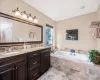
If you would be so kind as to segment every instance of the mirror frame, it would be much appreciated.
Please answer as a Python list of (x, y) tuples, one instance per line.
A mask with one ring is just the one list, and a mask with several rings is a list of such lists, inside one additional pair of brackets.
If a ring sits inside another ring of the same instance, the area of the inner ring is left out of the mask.
[[(38, 27), (42, 28), (41, 29), (41, 41), (30, 41), (24, 42), (29, 44), (32, 43), (37, 43), (35, 44), (43, 43), (43, 26), (29, 21), (23, 19), (13, 16), (0, 12), (0, 17), (6, 18), (9, 19), (23, 23), (31, 25)], [(7, 45), (23, 45), (25, 43), (23, 42), (6, 42), (4, 43), (0, 43), (0, 46)]]

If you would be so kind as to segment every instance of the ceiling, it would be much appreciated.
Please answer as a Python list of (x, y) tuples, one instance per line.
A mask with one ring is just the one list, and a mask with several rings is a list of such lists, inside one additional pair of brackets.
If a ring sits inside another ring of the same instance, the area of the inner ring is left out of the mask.
[(99, 5), (100, 1), (100, 0), (22, 0), (24, 1), (41, 12), (52, 19), (56, 21), (58, 21), (71, 18), (77, 16), (83, 15), (88, 13), (95, 12), (97, 9)]

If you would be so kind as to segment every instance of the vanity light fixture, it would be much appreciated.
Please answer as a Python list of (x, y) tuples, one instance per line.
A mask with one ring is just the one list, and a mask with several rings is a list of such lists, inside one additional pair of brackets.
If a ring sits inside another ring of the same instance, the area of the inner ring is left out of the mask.
[(20, 12), (18, 6), (17, 9), (11, 11), (14, 12), (16, 16), (20, 16), (22, 18), (27, 20), (32, 21), (35, 23), (38, 23), (38, 20), (35, 15), (33, 18), (30, 12), (30, 14), (25, 13), (27, 12), (25, 11)]
[(38, 23), (38, 18), (37, 20), (36, 16), (34, 16), (33, 21), (34, 23)]
[(21, 16), (23, 19), (27, 19), (28, 17), (26, 11), (22, 11), (24, 12), (21, 12)]
[(28, 20), (32, 21), (33, 19), (32, 14), (31, 16), (31, 12), (28, 16)]
[(17, 16), (21, 16), (20, 12), (17, 6), (17, 9), (11, 11), (16, 13), (14, 14)]

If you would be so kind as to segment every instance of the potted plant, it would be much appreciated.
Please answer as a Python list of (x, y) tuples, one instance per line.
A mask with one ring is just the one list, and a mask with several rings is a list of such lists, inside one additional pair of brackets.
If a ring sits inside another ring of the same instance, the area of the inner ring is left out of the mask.
[(94, 63), (95, 64), (100, 64), (100, 52), (97, 50), (90, 50), (89, 53), (89, 57), (90, 61)]

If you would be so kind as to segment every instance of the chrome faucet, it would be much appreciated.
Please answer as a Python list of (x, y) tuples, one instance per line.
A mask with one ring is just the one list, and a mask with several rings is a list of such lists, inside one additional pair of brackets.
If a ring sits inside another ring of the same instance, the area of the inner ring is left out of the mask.
[(14, 49), (12, 47), (5, 47), (5, 52), (10, 52)]

